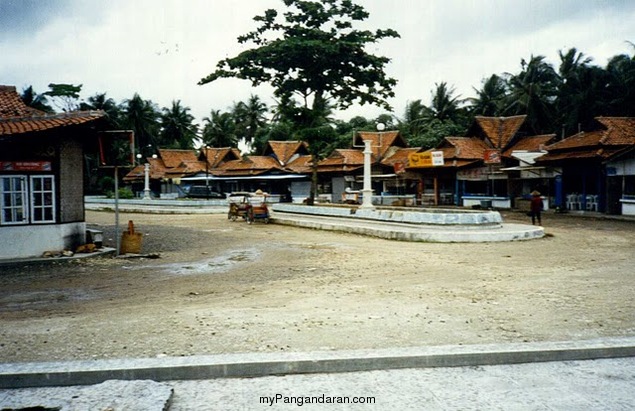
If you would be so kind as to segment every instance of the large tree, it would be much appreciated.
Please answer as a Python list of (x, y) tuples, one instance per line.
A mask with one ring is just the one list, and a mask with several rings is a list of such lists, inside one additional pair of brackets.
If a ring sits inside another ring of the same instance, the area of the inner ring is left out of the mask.
[(556, 131), (554, 126), (555, 120), (555, 102), (560, 82), (560, 78), (552, 66), (546, 62), (544, 56), (532, 56), (528, 63), (525, 59), (521, 60), (521, 72), (515, 75), (509, 75), (508, 84), (509, 89), (508, 100), (505, 114), (512, 115), (526, 114), (529, 127), (535, 134), (544, 134)]
[(41, 111), (48, 112), (54, 112), (53, 108), (48, 104), (47, 98), (45, 94), (40, 94), (36, 93), (32, 86), (30, 86), (22, 90), (21, 98), (26, 105), (30, 107)]
[(78, 85), (59, 83), (51, 83), (47, 86), (51, 89), (43, 94), (51, 97), (55, 105), (64, 112), (68, 112), (76, 110), (79, 108), (79, 100), (82, 84)]
[[(387, 76), (384, 70), (391, 59), (369, 53), (366, 47), (384, 38), (399, 37), (398, 33), (391, 29), (373, 31), (357, 29), (353, 26), (365, 20), (370, 16), (365, 9), (349, 0), (325, 0), (321, 1), (283, 0), (286, 10), (282, 13), (270, 8), (254, 19), (260, 27), (238, 38), (239, 43), (254, 45), (234, 57), (221, 60), (213, 73), (200, 80), (199, 84), (206, 84), (221, 78), (236, 78), (250, 80), (254, 87), (266, 83), (273, 87), (275, 96), (281, 101), (288, 112), (285, 116), (292, 121), (299, 137), (309, 140), (315, 174), (322, 139), (335, 137), (323, 128), (330, 104), (342, 110), (355, 103), (378, 105), (390, 110), (387, 99), (394, 96), (393, 89), (397, 81)], [(293, 104), (294, 98), (299, 98), (299, 104)], [(316, 190), (313, 186), (310, 203)]]
[(198, 126), (193, 123), (194, 117), (189, 113), (190, 107), (183, 107), (180, 100), (172, 101), (172, 106), (169, 108), (164, 108), (160, 120), (161, 127), (160, 140), (159, 145), (163, 147), (178, 149), (192, 149), (194, 146), (194, 141), (197, 137)]
[(504, 79), (495, 74), (483, 81), (482, 89), (474, 89), (478, 97), (468, 99), (471, 105), (470, 110), (474, 115), (487, 116), (489, 117), (500, 116), (504, 109), (505, 100), (507, 95), (507, 86)]
[(135, 93), (133, 97), (125, 101), (123, 112), (123, 126), (134, 131), (136, 143), (140, 154), (144, 157), (152, 156), (159, 147), (158, 134), (160, 113), (156, 104), (149, 100), (144, 100), (139, 94)]
[(236, 123), (232, 113), (226, 112), (221, 112), (218, 110), (212, 110), (209, 117), (205, 117), (203, 120), (204, 124), (202, 134), (203, 145), (206, 146), (221, 148), (228, 147), (234, 147), (238, 144), (238, 139), (236, 135)]
[(123, 113), (121, 107), (111, 98), (107, 97), (106, 92), (102, 93), (98, 93), (88, 98), (89, 101), (80, 103), (79, 110), (101, 110), (105, 112), (107, 121), (110, 128), (119, 128), (122, 118)]
[(250, 145), (261, 128), (265, 127), (267, 120), (267, 105), (256, 95), (251, 95), (247, 102), (239, 102), (233, 106), (232, 113), (236, 123), (236, 134), (245, 144)]

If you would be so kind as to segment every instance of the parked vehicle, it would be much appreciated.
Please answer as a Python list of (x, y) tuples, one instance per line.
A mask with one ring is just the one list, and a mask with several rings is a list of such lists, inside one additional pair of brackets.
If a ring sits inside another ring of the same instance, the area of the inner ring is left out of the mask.
[(196, 198), (204, 198), (217, 199), (226, 198), (223, 194), (213, 191), (210, 186), (200, 185), (192, 186), (187, 192), (187, 197)]

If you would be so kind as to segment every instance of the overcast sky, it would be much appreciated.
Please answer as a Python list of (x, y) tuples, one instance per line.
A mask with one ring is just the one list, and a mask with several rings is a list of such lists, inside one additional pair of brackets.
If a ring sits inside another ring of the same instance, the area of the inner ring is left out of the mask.
[[(213, 110), (227, 111), (235, 102), (247, 100), (251, 94), (258, 94), (267, 104), (272, 104), (270, 88), (253, 89), (248, 81), (221, 79), (203, 86), (196, 85), (200, 79), (213, 71), (218, 60), (236, 55), (241, 49), (236, 39), (256, 27), (252, 18), (269, 8), (283, 8), (280, 0), (0, 0), (0, 84), (16, 86), (19, 91), (32, 84), (38, 93), (47, 92), (49, 83), (83, 84), (82, 98), (105, 92), (118, 103), (133, 96), (135, 92), (163, 107), (171, 106), (171, 100), (181, 100), (199, 121)], [(375, 29), (393, 28), (400, 33), (401, 39), (386, 39), (368, 51), (392, 58), (386, 72), (397, 80), (396, 97), (390, 101), (396, 115), (401, 117), (408, 101), (419, 99), (428, 105), (435, 84), (445, 81), (463, 97), (472, 97), (484, 78), (492, 74), (518, 73), (522, 58), (529, 59), (531, 55), (543, 55), (557, 68), (559, 51), (575, 47), (603, 67), (611, 56), (626, 53), (632, 56), (635, 50), (628, 42), (635, 42), (635, 0), (357, 0), (371, 14), (364, 27)], [(385, 111), (375, 107), (358, 105), (336, 117), (347, 120), (355, 114), (371, 119)]]

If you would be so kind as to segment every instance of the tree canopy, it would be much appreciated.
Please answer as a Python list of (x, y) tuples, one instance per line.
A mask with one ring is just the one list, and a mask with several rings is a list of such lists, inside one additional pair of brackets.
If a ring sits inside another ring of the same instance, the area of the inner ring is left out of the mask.
[(282, 100), (289, 100), (296, 96), (300, 98), (302, 106), (316, 110), (327, 100), (333, 99), (338, 108), (345, 109), (355, 102), (375, 104), (390, 109), (386, 99), (394, 96), (393, 88), (397, 81), (385, 75), (384, 70), (390, 59), (386, 57), (373, 55), (366, 51), (366, 46), (384, 38), (399, 37), (398, 33), (392, 29), (371, 31), (354, 29), (353, 25), (366, 19), (369, 15), (364, 8), (348, 0), (305, 1), (301, 0), (282, 0), (287, 10), (282, 14), (271, 8), (253, 19), (260, 25), (257, 29), (238, 38), (240, 44), (254, 44), (253, 48), (219, 62), (214, 72), (200, 80), (199, 84), (206, 84), (221, 78), (237, 78), (250, 80), (255, 87), (266, 82), (273, 86), (275, 96)]

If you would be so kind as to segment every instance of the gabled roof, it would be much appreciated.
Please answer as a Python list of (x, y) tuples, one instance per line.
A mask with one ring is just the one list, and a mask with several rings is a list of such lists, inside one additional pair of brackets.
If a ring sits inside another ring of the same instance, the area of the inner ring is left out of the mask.
[(524, 137), (518, 140), (502, 153), (502, 157), (511, 157), (512, 151), (540, 151), (544, 149), (548, 145), (554, 141), (556, 136), (555, 134), (550, 134), (548, 135), (540, 135), (536, 136)]
[(318, 163), (318, 169), (320, 172), (339, 171), (345, 172), (360, 169), (364, 164), (364, 154), (360, 150), (354, 149), (336, 149), (329, 156)]
[(485, 150), (490, 149), (490, 148), (482, 139), (471, 137), (446, 137), (439, 148), (443, 150), (445, 159), (459, 159), (482, 160), (484, 157)]
[(355, 146), (364, 147), (364, 141), (369, 140), (371, 141), (371, 149), (375, 157), (380, 159), (384, 157), (389, 148), (393, 146), (402, 147), (407, 147), (408, 145), (398, 131), (373, 132), (361, 131), (356, 133), (354, 142)]
[(38, 110), (26, 106), (13, 86), (0, 86), (0, 135), (12, 135), (49, 130), (54, 128), (81, 124), (93, 121), (104, 117), (105, 113), (102, 111), (77, 111), (65, 113), (51, 114)]
[(479, 162), (484, 158), (485, 151), (491, 147), (481, 139), (476, 137), (446, 137), (437, 148), (431, 149), (426, 151), (443, 151), (444, 163), (443, 167), (461, 167)]
[(525, 115), (517, 115), (519, 116), (503, 117), (492, 117), (476, 116), (475, 121), (478, 126), (484, 133), (484, 137), (488, 139), (493, 148), (497, 148), (503, 150), (507, 149), (509, 145), (523, 124), (527, 116)]
[(47, 114), (47, 113), (27, 106), (23, 101), (14, 86), (6, 86), (0, 85), (0, 119), (4, 119), (8, 118), (17, 117), (42, 116)]
[(219, 176), (233, 176), (256, 175), (262, 174), (274, 170), (283, 170), (277, 161), (277, 160), (269, 156), (250, 156), (244, 159), (229, 161), (222, 164), (210, 172), (213, 174)]
[(548, 153), (536, 160), (539, 162), (548, 162), (571, 159), (596, 159), (605, 160), (620, 153), (625, 149), (635, 145), (635, 118), (620, 117), (596, 117), (601, 129), (588, 132), (581, 132), (546, 147)]
[(286, 168), (296, 173), (303, 174), (310, 173), (312, 170), (312, 157), (313, 156), (309, 155), (298, 156), (298, 157), (294, 159), (286, 165)]
[(166, 149), (158, 149), (159, 156), (163, 161), (165, 167), (170, 168), (174, 168), (179, 167), (182, 163), (187, 162), (197, 162), (196, 153), (192, 150)]
[(635, 145), (635, 118), (619, 117), (598, 117), (595, 119), (607, 128), (600, 142), (603, 145)]
[(267, 146), (264, 151), (264, 155), (271, 155), (278, 160), (281, 165), (286, 165), (294, 155), (308, 155), (308, 146), (306, 142), (298, 141), (268, 141)]
[[(149, 175), (150, 179), (161, 179), (166, 177), (166, 172), (167, 170), (161, 158), (152, 158), (150, 157), (145, 160), (150, 164), (150, 171)], [(145, 178), (145, 165), (141, 164), (136, 166), (128, 173), (124, 176), (123, 181), (130, 182), (142, 180)]]
[(419, 152), (422, 149), (418, 148), (396, 148), (393, 152), (388, 154), (387, 157), (381, 160), (381, 164), (388, 166), (393, 166), (397, 163), (400, 162), (407, 165), (408, 163), (408, 157), (410, 154)]
[(229, 161), (236, 160), (240, 160), (242, 156), (239, 150), (235, 148), (228, 147), (224, 148), (216, 148), (206, 147), (203, 152), (203, 154), (208, 163), (208, 168), (215, 168), (224, 162)]

